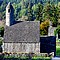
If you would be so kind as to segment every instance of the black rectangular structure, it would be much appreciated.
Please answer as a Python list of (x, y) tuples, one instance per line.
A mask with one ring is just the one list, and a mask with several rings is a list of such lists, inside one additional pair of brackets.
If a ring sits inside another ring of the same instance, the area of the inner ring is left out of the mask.
[(40, 37), (40, 52), (43, 53), (49, 53), (54, 52), (54, 56), (56, 56), (56, 37), (54, 36), (50, 36), (46, 37)]

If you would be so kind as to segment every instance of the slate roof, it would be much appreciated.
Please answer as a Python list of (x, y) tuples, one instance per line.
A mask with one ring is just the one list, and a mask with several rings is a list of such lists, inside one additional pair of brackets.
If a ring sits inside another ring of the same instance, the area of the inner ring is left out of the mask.
[(39, 42), (40, 40), (40, 22), (38, 21), (39, 22), (31, 21), (22, 21), (24, 22), (20, 22), (15, 24), (11, 26), (7, 26), (5, 27), (4, 36), (4, 42), (30, 42), (28, 43)]

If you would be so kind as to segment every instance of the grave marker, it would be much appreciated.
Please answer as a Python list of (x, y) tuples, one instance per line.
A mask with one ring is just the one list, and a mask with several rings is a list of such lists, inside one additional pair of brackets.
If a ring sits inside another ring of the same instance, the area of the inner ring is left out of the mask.
[(56, 37), (54, 36), (51, 36), (47, 37), (40, 37), (40, 52), (43, 53), (48, 53), (48, 54), (52, 52), (54, 52), (54, 56), (56, 56)]

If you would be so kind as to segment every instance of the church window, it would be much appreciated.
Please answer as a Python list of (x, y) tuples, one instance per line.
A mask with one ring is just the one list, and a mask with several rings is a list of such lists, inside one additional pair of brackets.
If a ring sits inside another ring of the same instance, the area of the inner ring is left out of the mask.
[(8, 13), (10, 13), (10, 9), (8, 9)]

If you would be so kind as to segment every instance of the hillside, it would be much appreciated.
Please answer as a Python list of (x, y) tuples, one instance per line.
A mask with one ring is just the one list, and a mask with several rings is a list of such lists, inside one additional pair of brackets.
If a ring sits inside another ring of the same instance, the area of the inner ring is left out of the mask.
[[(47, 0), (28, 0), (30, 1), (26, 0), (4, 0), (2, 4), (0, 6), (0, 20), (5, 20), (6, 18), (6, 7), (9, 1), (10, 1), (14, 9), (14, 16), (15, 20), (19, 20), (28, 21), (40, 21), (40, 25), (41, 23), (40, 27), (42, 27), (40, 29), (42, 32), (39, 34), (43, 35), (47, 34), (47, 29), (49, 26), (49, 21), (52, 21), (52, 25), (55, 26), (59, 25), (60, 24), (59, 20), (60, 22), (60, 2), (56, 0), (52, 1), (52, 0), (49, 1), (51, 2), (47, 2)], [(53, 3), (53, 4), (52, 5), (52, 3)], [(43, 30), (43, 29), (44, 29), (45, 30)]]
[[(39, 2), (43, 4), (47, 2), (48, 1), (50, 1), (52, 4), (52, 2), (56, 3), (60, 1), (60, 0), (24, 0), (26, 3), (30, 1), (32, 3), (38, 3)], [(0, 1), (9, 2), (14, 3), (12, 2), (18, 3), (22, 1), (23, 0), (0, 0)]]
[[(45, 3), (47, 3), (49, 0), (0, 0), (0, 19), (4, 20), (5, 19), (5, 13), (6, 11), (5, 10), (6, 10), (6, 6), (7, 6), (8, 2), (11, 2), (12, 3), (15, 10), (15, 13), (14, 14), (15, 14), (15, 17), (17, 21), (18, 18), (22, 17), (22, 15), (27, 15), (27, 8), (28, 8), (28, 4), (30, 3), (31, 6), (33, 7), (34, 5), (38, 4), (40, 2), (44, 6)], [(54, 3), (55, 4), (57, 4), (60, 0), (59, 1), (58, 0), (50, 0), (50, 2), (51, 4)], [(22, 13), (25, 13), (25, 14)], [(2, 2), (2, 1), (4, 1)], [(24, 8), (24, 9), (23, 8)], [(23, 10), (22, 9), (23, 9)], [(34, 18), (35, 18), (35, 17)]]

